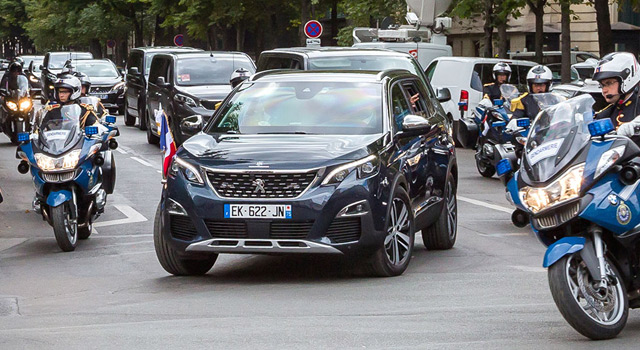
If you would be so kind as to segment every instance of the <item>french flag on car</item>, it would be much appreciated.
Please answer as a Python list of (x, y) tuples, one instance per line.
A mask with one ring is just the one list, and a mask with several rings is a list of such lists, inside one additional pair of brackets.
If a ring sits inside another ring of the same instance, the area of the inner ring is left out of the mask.
[(156, 112), (156, 121), (160, 123), (160, 149), (164, 152), (163, 159), (163, 177), (166, 179), (171, 162), (174, 157), (176, 153), (176, 146), (173, 138), (172, 133), (168, 125), (168, 120), (166, 115), (162, 109), (161, 109)]

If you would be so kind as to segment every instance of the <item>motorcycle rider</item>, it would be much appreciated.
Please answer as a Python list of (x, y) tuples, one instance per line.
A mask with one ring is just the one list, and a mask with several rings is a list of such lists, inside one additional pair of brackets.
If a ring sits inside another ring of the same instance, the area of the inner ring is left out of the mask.
[(528, 91), (517, 98), (511, 101), (511, 110), (513, 113), (513, 118), (521, 118), (526, 117), (532, 120), (535, 118), (540, 111), (540, 107), (533, 96), (534, 94), (545, 93), (549, 92), (549, 90), (553, 77), (551, 70), (547, 67), (543, 65), (537, 65), (530, 69), (526, 78), (527, 79)]
[(484, 84), (483, 91), (483, 98), (487, 98), (493, 103), (494, 100), (503, 98), (500, 90), (500, 86), (508, 81), (512, 72), (510, 66), (506, 63), (500, 62), (493, 66), (493, 74), (494, 82)]
[[(231, 76), (230, 80), (231, 88), (234, 89), (242, 82), (250, 77), (250, 72), (247, 70), (243, 68), (239, 68), (234, 71)], [(217, 103), (214, 107), (215, 111), (219, 108), (222, 103), (222, 101)]]
[(617, 134), (629, 137), (636, 135), (635, 128), (640, 126), (640, 119), (638, 115), (640, 111), (638, 107), (638, 84), (640, 81), (640, 65), (633, 54), (626, 52), (615, 52), (606, 55), (601, 59), (596, 68), (594, 73), (593, 80), (598, 81), (602, 90), (602, 94), (609, 105), (596, 113), (595, 119), (600, 119), (609, 118), (617, 130)]
[(41, 121), (40, 125), (44, 125), (48, 121), (56, 119), (64, 119), (60, 112), (60, 107), (67, 105), (78, 104), (81, 109), (80, 127), (83, 128), (87, 126), (97, 125), (99, 120), (93, 110), (93, 106), (87, 106), (80, 104), (78, 100), (81, 94), (81, 83), (79, 79), (72, 75), (66, 75), (59, 78), (54, 84), (54, 93), (57, 101), (50, 101), (44, 106), (47, 113), (44, 120)]
[(90, 105), (94, 108), (94, 111), (99, 118), (102, 118), (108, 115), (108, 111), (101, 102), (99, 98), (95, 97), (97, 103), (95, 106), (89, 103), (85, 103), (83, 97), (89, 97), (88, 93), (89, 93), (91, 85), (91, 81), (89, 77), (84, 73), (79, 72), (79, 73), (74, 74), (79, 78), (81, 82), (81, 94), (80, 103), (87, 107)]
[(8, 91), (9, 87), (9, 81), (12, 76), (15, 77), (19, 75), (24, 75), (24, 73), (22, 65), (17, 61), (13, 61), (10, 65), (8, 69), (4, 74), (1, 80), (0, 81), (0, 88), (7, 89)]

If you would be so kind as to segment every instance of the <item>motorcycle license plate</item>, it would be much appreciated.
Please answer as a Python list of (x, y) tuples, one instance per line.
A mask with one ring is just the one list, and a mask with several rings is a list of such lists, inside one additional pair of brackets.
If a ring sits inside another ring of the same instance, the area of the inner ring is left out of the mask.
[(271, 205), (249, 204), (224, 204), (224, 218), (235, 218), (258, 219), (292, 219), (292, 214), (291, 205)]

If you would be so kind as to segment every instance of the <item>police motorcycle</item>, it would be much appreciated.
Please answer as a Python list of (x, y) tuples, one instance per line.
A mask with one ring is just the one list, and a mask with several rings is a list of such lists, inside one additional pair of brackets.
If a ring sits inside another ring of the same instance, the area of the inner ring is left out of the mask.
[(107, 195), (113, 193), (116, 179), (116, 166), (112, 152), (118, 145), (115, 137), (119, 135), (119, 131), (115, 124), (115, 116), (106, 116), (102, 124), (80, 128), (80, 123), (82, 111), (79, 105), (73, 104), (57, 108), (62, 118), (47, 118), (47, 114), (56, 112), (56, 109), (43, 109), (35, 116), (39, 126), (31, 135), (24, 133), (19, 135), (20, 144), (16, 155), (22, 160), (18, 167), (19, 172), (25, 174), (30, 171), (36, 190), (33, 206), (35, 212), (40, 214), (53, 228), (55, 237), (60, 248), (64, 251), (73, 251), (76, 247), (78, 239), (87, 239), (91, 234), (93, 222), (104, 212)]
[(10, 138), (11, 142), (17, 145), (18, 141), (17, 137), (19, 133), (31, 131), (31, 118), (33, 114), (33, 105), (29, 89), (29, 83), (26, 77), (22, 75), (9, 77), (8, 89), (0, 89), (0, 94), (3, 98), (2, 109), (2, 131)]
[(593, 99), (589, 94), (576, 97), (542, 111), (532, 124), (519, 171), (513, 172), (510, 160), (506, 159), (498, 163), (497, 170), (507, 188), (507, 198), (518, 208), (511, 217), (515, 225), (523, 227), (530, 223), (537, 237), (547, 248), (542, 265), (548, 268), (548, 280), (552, 296), (561, 314), (572, 327), (590, 339), (606, 339), (615, 337), (625, 326), (629, 308), (640, 308), (640, 191), (640, 148), (627, 137), (607, 134), (614, 130), (610, 119), (593, 121)]

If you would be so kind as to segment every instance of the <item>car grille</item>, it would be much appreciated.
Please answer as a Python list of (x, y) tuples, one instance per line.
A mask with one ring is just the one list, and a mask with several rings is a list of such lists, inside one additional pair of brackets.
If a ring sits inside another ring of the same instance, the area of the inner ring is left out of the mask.
[(270, 238), (275, 239), (306, 239), (313, 225), (313, 221), (308, 222), (271, 222), (270, 229)]
[(247, 238), (247, 227), (245, 222), (225, 221), (205, 220), (205, 223), (212, 237), (217, 238)]
[(536, 222), (536, 226), (542, 229), (546, 229), (555, 227), (565, 223), (573, 218), (577, 215), (579, 210), (580, 205), (579, 201), (554, 210), (552, 213), (538, 217), (533, 217)]
[(108, 87), (91, 87), (90, 92), (90, 93), (95, 94), (106, 94), (110, 92), (111, 91), (111, 87), (110, 86)]
[(217, 103), (221, 102), (222, 101), (204, 100), (200, 100), (200, 102), (204, 108), (211, 110), (214, 110)]
[(342, 243), (358, 241), (361, 235), (361, 223), (360, 218), (342, 218), (338, 219), (334, 219), (329, 228), (326, 235), (333, 243)]
[(73, 180), (75, 174), (74, 170), (69, 172), (57, 173), (42, 173), (43, 176), (42, 176), (45, 181), (51, 183), (58, 183), (65, 182)]
[(194, 239), (197, 235), (197, 231), (193, 223), (190, 218), (186, 216), (176, 215), (170, 215), (170, 228), (172, 237), (182, 240), (186, 241), (190, 241)]
[(306, 190), (316, 177), (316, 171), (301, 173), (234, 173), (218, 172), (207, 170), (208, 179), (219, 196), (229, 198), (294, 198), (299, 196)]

